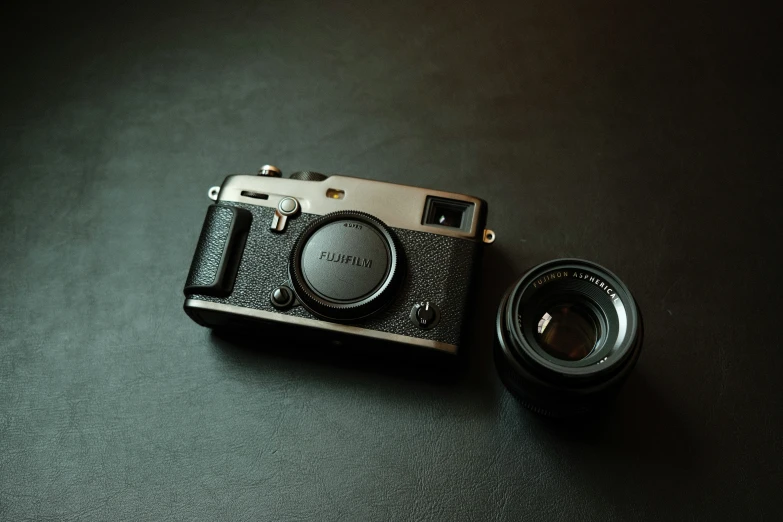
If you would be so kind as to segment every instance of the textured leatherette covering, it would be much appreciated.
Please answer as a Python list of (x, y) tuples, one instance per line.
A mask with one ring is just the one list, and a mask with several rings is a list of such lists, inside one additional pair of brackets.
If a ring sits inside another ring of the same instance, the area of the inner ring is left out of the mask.
[(229, 295), (232, 290), (238, 264), (251, 218), (250, 213), (243, 209), (212, 204), (208, 209), (185, 286), (185, 294), (196, 292), (222, 297)]
[[(469, 288), (482, 246), (481, 242), (452, 238), (435, 234), (392, 228), (402, 248), (406, 270), (405, 281), (397, 296), (388, 307), (372, 317), (353, 324), (368, 329), (458, 345), (468, 304)], [(222, 298), (193, 294), (189, 298), (255, 309), (285, 315), (318, 319), (301, 305), (282, 312), (271, 305), (269, 297), (274, 288), (280, 285), (290, 286), (289, 271), (289, 259), (299, 234), (319, 215), (305, 214), (288, 220), (284, 233), (273, 232), (268, 228), (274, 215), (274, 208), (221, 201), (221, 205), (235, 206), (249, 210), (253, 218), (233, 291), (230, 296)], [(409, 319), (413, 305), (424, 300), (435, 303), (441, 311), (441, 319), (437, 325), (427, 331), (418, 327)], [(220, 256), (221, 244), (203, 244), (200, 240), (192, 268), (189, 279), (209, 278), (209, 274), (201, 274), (199, 270), (210, 271), (214, 263), (213, 259)]]

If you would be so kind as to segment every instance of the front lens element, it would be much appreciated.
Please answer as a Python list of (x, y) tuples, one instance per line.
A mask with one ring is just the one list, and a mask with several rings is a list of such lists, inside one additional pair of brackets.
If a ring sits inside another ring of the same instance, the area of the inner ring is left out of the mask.
[(550, 355), (558, 359), (568, 361), (577, 361), (585, 358), (591, 353), (599, 338), (599, 324), (593, 313), (583, 306), (568, 303), (554, 306), (544, 313), (535, 328), (536, 333), (535, 337), (542, 349)]

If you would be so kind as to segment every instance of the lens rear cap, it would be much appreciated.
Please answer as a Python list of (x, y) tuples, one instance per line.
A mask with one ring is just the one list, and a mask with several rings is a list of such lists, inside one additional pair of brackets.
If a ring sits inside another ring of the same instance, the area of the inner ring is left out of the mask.
[(387, 304), (393, 296), (401, 276), (400, 252), (392, 233), (380, 220), (364, 213), (349, 211), (341, 211), (324, 216), (315, 221), (300, 237), (291, 257), (291, 277), (296, 293), (305, 306), (317, 315), (333, 320), (355, 320), (371, 314)]

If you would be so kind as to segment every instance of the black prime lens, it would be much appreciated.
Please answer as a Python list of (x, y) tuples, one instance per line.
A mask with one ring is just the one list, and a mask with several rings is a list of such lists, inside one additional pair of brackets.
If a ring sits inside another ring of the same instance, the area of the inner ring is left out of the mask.
[(530, 270), (506, 293), (499, 308), (496, 325), (495, 361), (502, 382), (524, 405), (536, 412), (555, 417), (569, 417), (583, 415), (609, 401), (623, 383), (638, 359), (642, 344), (643, 327), (641, 314), (629, 290), (615, 274), (595, 263), (578, 259), (559, 259), (542, 264)]

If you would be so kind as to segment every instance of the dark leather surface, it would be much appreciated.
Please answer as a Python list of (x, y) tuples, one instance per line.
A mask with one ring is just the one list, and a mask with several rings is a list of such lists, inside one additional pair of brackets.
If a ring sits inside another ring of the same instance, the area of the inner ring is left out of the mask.
[[(406, 276), (402, 287), (387, 308), (376, 315), (362, 322), (361, 326), (368, 329), (458, 345), (462, 331), (462, 316), (468, 312), (472, 315), (474, 307), (468, 301), (470, 275), (478, 264), (482, 243), (396, 228), (392, 228), (400, 243), (406, 265)], [(299, 306), (282, 311), (275, 308), (270, 302), (269, 297), (275, 288), (281, 285), (291, 285), (289, 274), (289, 259), (299, 237), (318, 216), (306, 213), (287, 220), (285, 233), (270, 232), (269, 227), (274, 215), (274, 208), (254, 205), (235, 204), (252, 213), (253, 219), (238, 272), (233, 293), (229, 297), (189, 296), (198, 299), (299, 317), (317, 318), (303, 307)], [(443, 319), (433, 328), (423, 331), (410, 321), (410, 311), (415, 304), (428, 298), (438, 305)]]
[[(749, 6), (647, 2), (342, 2), (322, 5), (290, 1), (259, 3), (105, 4), (87, 7), (31, 4), (21, 14), (4, 7), (0, 208), (0, 520), (780, 520), (783, 516), (780, 271), (781, 191), (777, 18)], [(203, 220), (207, 189), (231, 172), (251, 172), (266, 162), (289, 171), (311, 169), (476, 194), (490, 203), (489, 225), (499, 238), (487, 251), (462, 373), (456, 382), (441, 382), (388, 365), (331, 356), (328, 345), (305, 350), (279, 339), (226, 340), (193, 323), (182, 311), (182, 288)], [(492, 317), (504, 290), (528, 265), (561, 256), (578, 256), (601, 262), (624, 278), (645, 313), (646, 339), (641, 358), (610, 416), (582, 428), (556, 426), (527, 413), (503, 390), (492, 364)]]

